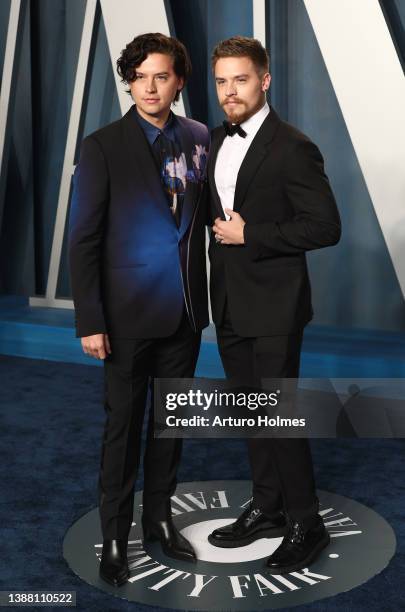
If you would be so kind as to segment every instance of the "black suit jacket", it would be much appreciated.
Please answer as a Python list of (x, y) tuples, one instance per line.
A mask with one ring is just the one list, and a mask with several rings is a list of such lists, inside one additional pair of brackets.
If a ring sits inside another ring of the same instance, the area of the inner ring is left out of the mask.
[[(220, 326), (227, 299), (233, 328), (237, 334), (244, 337), (252, 337), (290, 334), (302, 329), (312, 317), (311, 294), (305, 251), (333, 245), (339, 241), (341, 230), (339, 214), (328, 179), (324, 172), (323, 159), (317, 147), (303, 134), (280, 118), (272, 108), (257, 133), (242, 163), (237, 178), (234, 203), (234, 210), (240, 213), (246, 223), (244, 230), (245, 245), (217, 245), (212, 232), (209, 248), (211, 264), (210, 295), (214, 322)], [(224, 217), (214, 178), (215, 165), (218, 151), (225, 137), (223, 126), (213, 129), (208, 167), (211, 218)]]
[(208, 150), (209, 136), (206, 126), (190, 119), (176, 117), (182, 127), (182, 149), (187, 159), (187, 180), (180, 228), (178, 228), (170, 210), (151, 148), (136, 118), (136, 106), (132, 107), (121, 119), (95, 132), (83, 140), (80, 159), (75, 171), (70, 215), (69, 250), (72, 290), (76, 314), (76, 328), (78, 337), (107, 332), (116, 337), (141, 338), (166, 337), (174, 333), (180, 322), (186, 300), (190, 321), (194, 329), (198, 330), (208, 325), (205, 251), (205, 225), (206, 213), (203, 192), (204, 151)]

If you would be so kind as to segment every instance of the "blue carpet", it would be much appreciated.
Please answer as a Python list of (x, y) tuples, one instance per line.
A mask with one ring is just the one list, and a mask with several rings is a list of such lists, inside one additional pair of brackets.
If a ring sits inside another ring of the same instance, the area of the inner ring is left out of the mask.
[[(73, 590), (77, 592), (77, 609), (89, 611), (153, 610), (153, 608), (121, 601), (89, 586), (74, 575), (62, 558), (62, 541), (67, 528), (82, 515), (97, 505), (96, 491), (101, 433), (104, 418), (102, 404), (102, 368), (74, 364), (0, 356), (0, 374), (2, 383), (0, 468), (1, 554), (0, 590)], [(329, 599), (298, 607), (302, 610), (322, 612), (363, 611), (390, 611), (405, 609), (405, 525), (404, 518), (405, 496), (405, 440), (313, 440), (313, 448), (318, 487), (358, 500), (381, 514), (394, 527), (398, 540), (398, 552), (387, 569), (361, 587)], [(179, 480), (248, 479), (249, 475), (244, 442), (239, 440), (191, 440), (185, 442)], [(142, 489), (142, 477), (137, 487)]]

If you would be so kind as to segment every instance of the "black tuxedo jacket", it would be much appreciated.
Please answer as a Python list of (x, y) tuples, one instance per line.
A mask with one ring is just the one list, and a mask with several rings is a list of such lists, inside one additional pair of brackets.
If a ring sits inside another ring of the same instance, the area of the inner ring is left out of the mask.
[[(211, 263), (210, 294), (214, 323), (221, 325), (226, 300), (235, 332), (242, 337), (252, 337), (290, 334), (302, 329), (312, 317), (311, 294), (305, 255), (306, 251), (334, 245), (339, 240), (341, 231), (340, 220), (334, 197), (324, 170), (323, 159), (317, 147), (303, 134), (280, 118), (272, 108), (257, 133), (242, 163), (237, 178), (234, 202), (234, 210), (240, 213), (246, 223), (244, 230), (245, 245), (217, 245), (212, 232), (209, 249)], [(215, 165), (218, 151), (225, 137), (225, 129), (221, 126), (213, 130), (208, 168), (211, 218), (224, 217), (214, 178)]]
[(206, 126), (190, 119), (176, 117), (182, 127), (182, 149), (187, 159), (187, 180), (180, 228), (178, 228), (170, 210), (151, 148), (136, 118), (136, 106), (132, 107), (121, 119), (95, 132), (83, 140), (80, 159), (74, 174), (69, 233), (69, 253), (72, 291), (76, 314), (76, 328), (78, 337), (107, 332), (116, 337), (141, 338), (167, 337), (175, 332), (181, 319), (185, 299), (191, 324), (196, 331), (208, 325), (205, 251), (205, 227), (206, 213), (203, 192), (203, 168), (210, 139)]

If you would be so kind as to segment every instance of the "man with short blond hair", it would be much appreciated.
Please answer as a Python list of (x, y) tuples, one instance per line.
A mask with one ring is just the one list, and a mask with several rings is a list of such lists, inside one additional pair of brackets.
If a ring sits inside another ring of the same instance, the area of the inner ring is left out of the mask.
[[(334, 245), (340, 238), (340, 219), (319, 150), (305, 135), (279, 118), (274, 109), (267, 104), (266, 95), (271, 80), (268, 55), (260, 42), (255, 39), (237, 36), (221, 42), (214, 49), (212, 57), (218, 100), (226, 115), (226, 121), (213, 131), (208, 169), (212, 218), (215, 219), (209, 250), (211, 264), (210, 291), (213, 318), (216, 326), (219, 350), (227, 378), (256, 382), (266, 378), (298, 378), (303, 329), (312, 317), (311, 294), (305, 255), (306, 251)], [(330, 541), (319, 514), (310, 449), (307, 439), (253, 438), (247, 440), (253, 485), (252, 502), (235, 523), (216, 530), (208, 537), (212, 545), (229, 548), (247, 545), (259, 538), (285, 535), (282, 544), (267, 561), (268, 572), (276, 574), (288, 573), (309, 565)]]

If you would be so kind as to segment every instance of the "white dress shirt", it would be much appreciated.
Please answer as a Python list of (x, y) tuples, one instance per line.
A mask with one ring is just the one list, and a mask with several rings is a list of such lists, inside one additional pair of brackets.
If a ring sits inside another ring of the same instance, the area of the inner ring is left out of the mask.
[(225, 214), (225, 208), (233, 209), (234, 203), (234, 197), (237, 177), (240, 167), (247, 152), (256, 134), (270, 111), (267, 101), (263, 107), (240, 125), (247, 134), (245, 138), (236, 133), (234, 136), (226, 136), (218, 153), (215, 168), (215, 181), (217, 189), (226, 219), (229, 220), (229, 215)]

